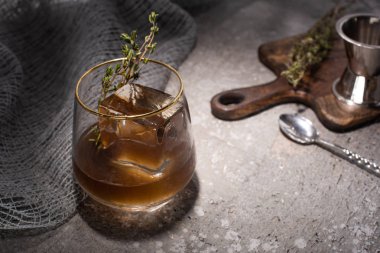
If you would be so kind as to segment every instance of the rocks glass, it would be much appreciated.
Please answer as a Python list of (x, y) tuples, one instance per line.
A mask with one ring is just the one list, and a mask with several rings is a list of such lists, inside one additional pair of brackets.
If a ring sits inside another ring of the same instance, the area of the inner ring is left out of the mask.
[(86, 72), (77, 83), (74, 113), (73, 140), (73, 166), (75, 178), (84, 191), (95, 200), (106, 205), (134, 211), (147, 210), (152, 210), (168, 202), (180, 191), (186, 186), (191, 179), (195, 169), (195, 149), (191, 131), (189, 110), (183, 90), (182, 80), (178, 72), (167, 64), (154, 60), (149, 60), (148, 64), (143, 66), (140, 76), (133, 84), (124, 86), (98, 104), (102, 86), (101, 81), (108, 66), (114, 66), (121, 63), (123, 59), (114, 59), (97, 65)]

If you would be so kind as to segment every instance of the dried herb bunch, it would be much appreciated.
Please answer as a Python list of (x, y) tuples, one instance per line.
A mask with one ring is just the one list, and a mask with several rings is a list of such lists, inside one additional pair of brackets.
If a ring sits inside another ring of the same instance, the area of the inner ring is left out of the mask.
[(316, 66), (328, 55), (329, 51), (332, 47), (332, 41), (335, 23), (338, 15), (342, 9), (341, 7), (337, 6), (320, 20), (309, 30), (305, 36), (292, 47), (289, 57), (290, 61), (286, 69), (280, 74), (285, 77), (291, 85), (296, 89), (305, 75), (310, 74), (312, 68)]
[[(121, 64), (116, 64), (115, 67), (109, 66), (106, 70), (101, 83), (102, 87), (100, 96), (98, 102), (98, 112), (102, 103), (108, 96), (124, 86), (130, 84), (139, 77), (139, 73), (142, 67), (142, 64), (147, 64), (150, 54), (155, 51), (157, 43), (154, 41), (155, 37), (159, 30), (157, 23), (158, 14), (154, 12), (150, 12), (148, 19), (151, 25), (149, 34), (145, 36), (143, 43), (140, 46), (137, 41), (137, 31), (133, 30), (130, 34), (126, 33), (121, 34), (120, 38), (124, 43), (121, 49), (123, 56)], [(94, 132), (95, 138), (89, 140), (95, 142), (95, 145), (99, 147), (101, 134), (98, 125), (95, 125), (92, 130)], [(135, 87), (131, 85), (131, 90)]]

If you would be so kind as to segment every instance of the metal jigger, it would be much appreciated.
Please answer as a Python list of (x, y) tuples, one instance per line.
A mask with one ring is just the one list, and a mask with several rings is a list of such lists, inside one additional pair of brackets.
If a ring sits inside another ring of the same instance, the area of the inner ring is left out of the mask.
[(350, 104), (355, 104), (370, 107), (380, 107), (380, 17), (373, 14), (351, 14), (343, 17), (336, 22), (336, 29), (339, 35), (344, 41), (348, 61), (348, 65), (340, 79), (336, 80), (333, 85), (333, 93), (338, 99)]

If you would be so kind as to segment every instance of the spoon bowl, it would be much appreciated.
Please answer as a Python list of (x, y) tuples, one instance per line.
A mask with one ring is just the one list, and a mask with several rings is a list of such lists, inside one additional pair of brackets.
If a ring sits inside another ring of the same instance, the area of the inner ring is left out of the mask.
[(318, 132), (310, 120), (304, 117), (298, 115), (288, 114), (282, 114), (279, 119), (279, 124), (280, 128), (284, 135), (297, 142), (303, 144), (311, 144), (315, 142), (319, 138), (319, 134)]

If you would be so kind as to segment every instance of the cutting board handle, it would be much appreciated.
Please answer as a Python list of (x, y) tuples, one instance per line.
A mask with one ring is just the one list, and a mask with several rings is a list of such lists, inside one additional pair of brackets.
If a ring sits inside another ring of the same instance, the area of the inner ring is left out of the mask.
[(273, 81), (265, 84), (245, 88), (241, 88), (224, 91), (214, 96), (211, 101), (211, 106), (212, 114), (216, 117), (225, 120), (236, 120), (255, 114), (275, 105), (292, 101), (294, 101), (294, 96), (297, 96), (296, 93), (287, 82), (285, 78), (280, 77)]

